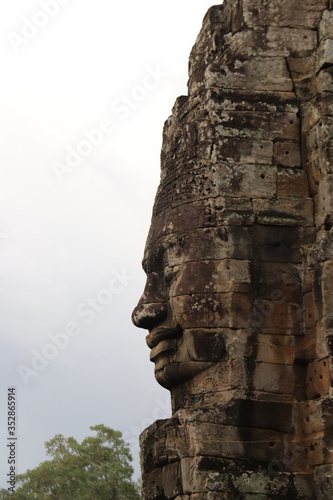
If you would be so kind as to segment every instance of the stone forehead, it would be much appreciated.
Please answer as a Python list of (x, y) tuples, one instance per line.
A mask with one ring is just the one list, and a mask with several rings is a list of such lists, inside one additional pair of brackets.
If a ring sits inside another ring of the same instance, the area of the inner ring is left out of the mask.
[(157, 192), (153, 212), (154, 217), (167, 208), (180, 206), (194, 201), (214, 199), (220, 196), (226, 196), (232, 198), (270, 198), (276, 194), (276, 184), (277, 170), (276, 166), (221, 163), (191, 161), (183, 164), (176, 163), (164, 168), (162, 172), (162, 179)]

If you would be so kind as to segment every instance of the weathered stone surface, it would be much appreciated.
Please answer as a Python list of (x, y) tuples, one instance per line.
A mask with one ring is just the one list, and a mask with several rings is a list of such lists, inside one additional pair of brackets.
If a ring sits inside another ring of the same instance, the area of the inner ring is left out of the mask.
[[(181, 275), (179, 282), (173, 290), (174, 295), (188, 295), (198, 293), (219, 293), (228, 292), (249, 293), (251, 290), (250, 265), (250, 261), (237, 261), (229, 259), (219, 261), (213, 260), (208, 260), (195, 262), (190, 262), (182, 266)], [(198, 280), (194, 281), (192, 279), (196, 272), (198, 276)], [(227, 287), (224, 285), (228, 283)]]
[(309, 364), (307, 371), (306, 390), (309, 401), (310, 400), (328, 396), (331, 384), (330, 363), (329, 358), (323, 358), (325, 359), (315, 361)]
[(212, 87), (219, 87), (225, 89), (240, 89), (260, 91), (265, 91), (288, 92), (292, 91), (293, 87), (285, 60), (283, 57), (271, 58), (261, 57), (251, 58), (245, 61), (239, 60), (235, 61), (233, 71), (225, 64), (228, 60), (225, 54), (217, 64), (208, 65), (204, 77), (205, 86)]
[[(251, 306), (250, 302), (250, 298), (247, 294), (235, 293), (225, 293), (221, 294), (213, 292), (212, 297), (205, 293), (180, 296), (175, 296), (173, 302), (175, 314), (179, 318), (181, 322), (185, 322), (188, 328), (204, 327), (208, 324), (213, 328), (225, 327), (230, 328), (245, 328), (248, 324), (248, 319), (250, 315)], [(205, 316), (202, 315), (203, 309), (205, 312)]]
[(291, 365), (294, 363), (295, 355), (295, 340), (293, 336), (265, 335), (258, 335), (258, 346), (257, 361), (267, 363), (275, 363), (281, 365), (285, 364), (287, 365)]
[(273, 163), (284, 167), (295, 168), (299, 168), (301, 165), (301, 154), (300, 147), (299, 143), (287, 142), (276, 142), (274, 145)]
[(287, 0), (272, 0), (268, 2), (267, 0), (243, 0), (243, 14), (245, 22), (248, 26), (263, 25), (270, 25), (283, 27), (285, 26), (297, 28), (312, 28), (318, 24), (327, 5), (326, 0), (304, 0), (302, 3), (302, 8), (292, 8)]
[(330, 500), (333, 496), (333, 465), (325, 465), (316, 468), (315, 472), (316, 486), (316, 496), (317, 500)]
[(258, 223), (261, 224), (287, 226), (311, 226), (314, 224), (313, 217), (313, 202), (311, 198), (306, 199), (298, 198), (289, 198), (279, 198), (271, 200), (259, 199), (254, 199), (253, 204), (254, 212), (257, 217)]
[(319, 35), (320, 41), (332, 38), (333, 15), (333, 10), (325, 10), (323, 13), (320, 24), (319, 25)]
[(143, 262), (147, 277), (145, 290), (133, 314), (134, 324), (149, 331), (147, 338), (157, 381), (171, 392), (173, 417), (154, 424), (141, 435), (141, 451), (144, 500), (327, 500), (333, 497), (333, 389), (333, 2), (329, 0), (304, 0), (297, 5), (289, 0), (226, 0), (208, 10), (190, 57), (188, 95), (178, 98), (164, 127), (161, 157), (161, 180), (156, 197)]
[(255, 30), (251, 29), (242, 30), (233, 34), (229, 32), (225, 37), (226, 51), (224, 55), (228, 55), (228, 59), (237, 58), (249, 58), (257, 55), (271, 57), (287, 57), (292, 53), (311, 53), (315, 50), (317, 41), (315, 34), (312, 30), (306, 29), (296, 29), (272, 26), (266, 27), (258, 26)]
[(262, 262), (260, 266), (256, 271), (257, 278), (255, 286), (256, 291), (259, 298), (282, 303), (288, 302), (295, 303), (301, 303), (303, 295), (302, 293), (301, 270), (295, 265), (290, 263), (272, 262)]
[(309, 195), (309, 188), (306, 173), (302, 170), (286, 168), (279, 168), (277, 175), (277, 196), (282, 198), (286, 197), (307, 198)]
[(254, 326), (263, 333), (286, 335), (303, 335), (302, 326), (302, 309), (300, 305), (287, 302), (271, 301), (263, 299), (264, 300), (257, 300), (254, 312), (253, 311)]

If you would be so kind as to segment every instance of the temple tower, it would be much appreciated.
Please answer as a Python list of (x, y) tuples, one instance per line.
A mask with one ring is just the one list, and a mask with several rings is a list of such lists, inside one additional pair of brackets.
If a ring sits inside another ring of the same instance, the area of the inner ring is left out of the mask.
[(149, 331), (147, 337), (157, 381), (171, 392), (173, 417), (151, 425), (141, 436), (141, 448), (144, 500), (279, 500), (331, 500), (333, 496), (333, 395), (332, 387), (333, 315), (333, 4), (330, 0), (226, 0), (209, 10), (190, 56), (188, 94), (177, 99), (171, 116), (165, 124), (161, 157), (161, 182), (157, 193), (143, 262), (147, 277), (146, 288), (133, 314), (134, 324)]

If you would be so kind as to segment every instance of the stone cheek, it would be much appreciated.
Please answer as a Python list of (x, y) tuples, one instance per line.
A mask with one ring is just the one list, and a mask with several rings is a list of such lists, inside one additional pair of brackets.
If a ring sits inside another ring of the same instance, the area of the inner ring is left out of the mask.
[(172, 418), (152, 424), (141, 436), (141, 457), (144, 500), (279, 500), (330, 500), (333, 495), (332, 393), (333, 317), (332, 285), (333, 281), (333, 6), (329, 0), (304, 0), (297, 5), (289, 0), (224, 0), (223, 4), (212, 7), (205, 16), (202, 29), (192, 50), (189, 65), (189, 95), (178, 98), (164, 128), (161, 158), (161, 180), (154, 205), (152, 222), (144, 257), (147, 285), (133, 316), (135, 324), (149, 331), (147, 342), (151, 349), (157, 380), (171, 391)]

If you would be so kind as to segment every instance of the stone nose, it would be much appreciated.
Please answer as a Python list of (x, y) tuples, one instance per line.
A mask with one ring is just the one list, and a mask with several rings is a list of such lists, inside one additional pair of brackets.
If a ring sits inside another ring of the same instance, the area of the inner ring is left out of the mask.
[(144, 303), (140, 300), (138, 304), (134, 310), (132, 314), (132, 321), (134, 325), (140, 328), (151, 330), (159, 324), (164, 320), (167, 314), (167, 305), (164, 303)]

